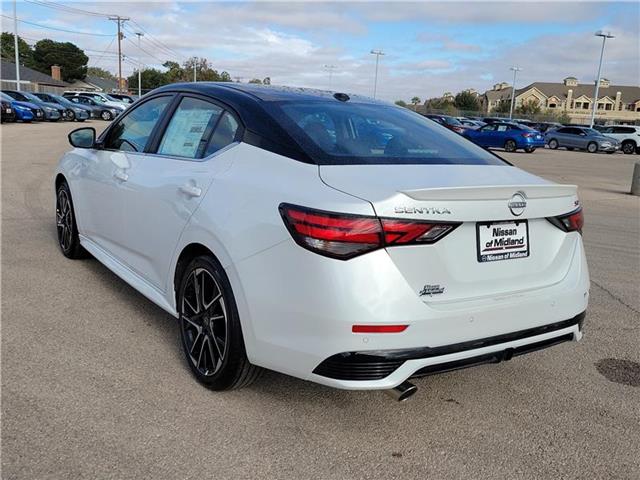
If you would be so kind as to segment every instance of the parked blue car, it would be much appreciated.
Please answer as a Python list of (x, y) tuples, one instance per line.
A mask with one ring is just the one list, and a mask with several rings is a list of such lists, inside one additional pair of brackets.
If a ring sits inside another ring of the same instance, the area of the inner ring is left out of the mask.
[(499, 148), (503, 148), (508, 152), (513, 152), (518, 149), (522, 149), (528, 153), (532, 153), (537, 148), (543, 148), (545, 144), (544, 136), (539, 132), (526, 126), (513, 123), (503, 122), (494, 122), (475, 130), (468, 129), (462, 134), (478, 145), (487, 148), (492, 147)]
[(23, 102), (27, 102), (35, 105), (44, 112), (44, 116), (36, 119), (45, 119), (49, 121), (57, 121), (66, 117), (66, 110), (57, 104), (52, 104), (43, 101), (31, 93), (27, 92), (11, 90), (3, 90), (3, 93), (5, 93), (16, 100)]
[(4, 102), (8, 102), (11, 106), (15, 114), (15, 119), (18, 121), (27, 122), (31, 122), (34, 118), (34, 112), (39, 110), (40, 114), (39, 117), (41, 120), (44, 116), (44, 113), (37, 105), (26, 102), (20, 102), (15, 100), (9, 96), (4, 93), (0, 92), (0, 99)]

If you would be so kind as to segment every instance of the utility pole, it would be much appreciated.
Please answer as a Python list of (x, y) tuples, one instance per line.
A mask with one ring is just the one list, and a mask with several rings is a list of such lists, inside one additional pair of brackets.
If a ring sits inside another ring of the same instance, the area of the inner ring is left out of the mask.
[(378, 67), (379, 63), (379, 58), (381, 55), (385, 55), (383, 51), (381, 50), (371, 50), (370, 52), (371, 54), (376, 55), (376, 62), (375, 71), (374, 84), (373, 97), (375, 100), (377, 91)]
[(197, 82), (197, 73), (196, 75), (197, 69), (196, 71), (197, 63), (197, 57), (193, 57), (193, 81), (194, 83)]
[(14, 47), (15, 59), (16, 81), (16, 90), (19, 91), (21, 90), (20, 83), (20, 75), (19, 52), (18, 34), (17, 23), (17, 5), (16, 7), (17, 0), (14, 0), (13, 4), (14, 22)]
[(337, 66), (330, 64), (329, 65), (325, 64), (324, 67), (324, 69), (328, 71), (329, 75), (329, 88), (331, 91), (332, 83), (332, 79), (333, 71), (337, 69)]
[(600, 30), (595, 33), (595, 35), (603, 38), (602, 45), (597, 76), (596, 80), (594, 96), (593, 104), (590, 122), (590, 128), (593, 128), (598, 101), (598, 96), (600, 84), (600, 80), (602, 64), (604, 51), (605, 47), (605, 43), (607, 38), (616, 38), (609, 32)]
[(126, 21), (131, 19), (128, 17), (122, 17), (118, 15), (109, 17), (109, 19), (117, 22), (118, 49), (118, 91), (121, 92), (122, 88), (122, 60), (121, 45), (121, 41), (124, 36), (121, 32), (121, 25)]
[(522, 70), (521, 68), (514, 66), (510, 67), (510, 68), (514, 73), (512, 86), (511, 101), (509, 117), (510, 121), (513, 117), (514, 103), (515, 105), (516, 89), (515, 84), (516, 80), (516, 76), (517, 72)]
[(140, 47), (141, 38), (144, 34), (141, 32), (135, 32), (138, 38), (139, 59), (138, 78), (138, 95), (139, 99), (142, 95), (141, 90), (141, 81), (142, 59), (142, 55)]

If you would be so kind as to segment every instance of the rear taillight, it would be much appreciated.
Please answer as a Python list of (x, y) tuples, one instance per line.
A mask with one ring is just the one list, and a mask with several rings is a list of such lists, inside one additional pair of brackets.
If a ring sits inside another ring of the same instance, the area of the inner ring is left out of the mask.
[(523, 133), (522, 136), (526, 138), (531, 138), (535, 136), (535, 134), (533, 133), (526, 132), (528, 133)]
[(295, 241), (304, 248), (329, 257), (345, 260), (380, 248), (401, 245), (434, 243), (455, 229), (460, 223), (448, 223), (393, 219), (328, 212), (287, 204), (281, 204), (279, 209), (285, 224)]
[(582, 234), (582, 229), (584, 224), (584, 220), (582, 208), (579, 209), (564, 215), (553, 217), (546, 217), (550, 222), (559, 228), (567, 232), (571, 232), (576, 231)]

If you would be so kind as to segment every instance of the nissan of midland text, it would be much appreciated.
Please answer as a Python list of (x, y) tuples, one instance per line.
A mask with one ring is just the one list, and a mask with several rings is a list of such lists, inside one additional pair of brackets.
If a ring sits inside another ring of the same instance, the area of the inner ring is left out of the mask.
[(69, 259), (92, 255), (140, 292), (179, 320), (184, 356), (197, 381), (214, 390), (236, 389), (255, 380), (264, 368), (341, 389), (385, 389), (401, 401), (416, 391), (409, 379), (484, 363), (497, 362), (581, 337), (589, 292), (589, 277), (582, 239), (583, 213), (575, 186), (556, 184), (523, 171), (448, 129), (404, 108), (349, 94), (291, 88), (202, 82), (169, 85), (153, 91), (134, 103), (97, 138), (93, 128), (77, 129), (68, 136), (74, 148), (63, 156), (56, 172), (56, 219), (60, 248)]

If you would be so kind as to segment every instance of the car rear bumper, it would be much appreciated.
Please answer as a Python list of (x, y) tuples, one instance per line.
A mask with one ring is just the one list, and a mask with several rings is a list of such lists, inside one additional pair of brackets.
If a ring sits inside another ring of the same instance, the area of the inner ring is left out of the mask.
[[(581, 339), (581, 314), (587, 309), (589, 285), (588, 270), (580, 237), (575, 233), (574, 246), (569, 252), (568, 269), (561, 279), (545, 287), (453, 301), (423, 300), (408, 283), (384, 249), (345, 262), (328, 259), (302, 249), (290, 240), (227, 267), (236, 296), (249, 359), (252, 363), (287, 374), (337, 388), (350, 389), (384, 389), (393, 388), (412, 376), (429, 374), (459, 368), (463, 364), (496, 361), (563, 341)], [(354, 380), (353, 373), (338, 374), (343, 358), (355, 356), (357, 364), (363, 355), (386, 359), (376, 375)], [(355, 325), (409, 325), (402, 333), (371, 334), (353, 333), (351, 327)]]
[(437, 374), (487, 363), (498, 363), (528, 353), (539, 350), (568, 341), (579, 340), (582, 336), (582, 329), (585, 311), (571, 319), (516, 332), (460, 343), (435, 347), (424, 347), (400, 350), (348, 352), (335, 355), (325, 360), (313, 370), (313, 374), (331, 379), (350, 382), (370, 381), (401, 382), (411, 377), (417, 377)]

